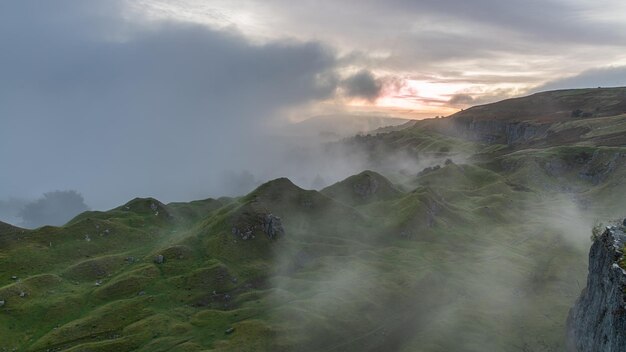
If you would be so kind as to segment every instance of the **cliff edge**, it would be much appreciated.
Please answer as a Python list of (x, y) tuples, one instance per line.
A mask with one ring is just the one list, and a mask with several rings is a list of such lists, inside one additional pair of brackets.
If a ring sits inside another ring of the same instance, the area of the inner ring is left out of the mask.
[(589, 268), (586, 288), (582, 292), (569, 314), (567, 321), (567, 351), (574, 352), (583, 352), (598, 351), (609, 352), (626, 351), (626, 272), (620, 265), (623, 259), (623, 252), (626, 241), (626, 235), (623, 227), (609, 226), (594, 242), (591, 248), (589, 256)]

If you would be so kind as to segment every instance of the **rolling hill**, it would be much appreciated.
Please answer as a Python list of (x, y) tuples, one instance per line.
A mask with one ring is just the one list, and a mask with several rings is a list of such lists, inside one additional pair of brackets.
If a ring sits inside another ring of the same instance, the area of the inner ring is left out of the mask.
[[(0, 351), (345, 351), (563, 351), (566, 314), (584, 285), (591, 226), (597, 221), (623, 217), (626, 167), (624, 88), (549, 92), (469, 109), (454, 116), (409, 124), (404, 129), (342, 141), (369, 154), (372, 168), (319, 191), (302, 189), (285, 178), (269, 181), (245, 196), (165, 204), (151, 198), (138, 198), (106, 212), (83, 212), (64, 226), (24, 230), (0, 222)], [(510, 141), (500, 130), (464, 129), (467, 121), (491, 121), (510, 126), (541, 124), (541, 129)], [(593, 107), (593, 116), (571, 114), (577, 108), (585, 112)]]

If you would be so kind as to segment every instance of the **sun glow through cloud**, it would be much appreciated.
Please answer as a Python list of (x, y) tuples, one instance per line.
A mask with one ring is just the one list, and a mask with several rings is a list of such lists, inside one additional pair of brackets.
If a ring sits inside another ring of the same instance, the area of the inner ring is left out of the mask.
[[(613, 7), (595, 5), (579, 0), (570, 2), (569, 15), (587, 23), (587, 32), (574, 36), (568, 22), (557, 24), (540, 17), (535, 25), (555, 34), (544, 41), (533, 39), (535, 29), (515, 27), (516, 23), (503, 24), (499, 19), (485, 20), (478, 12), (440, 13), (447, 4), (436, 5), (426, 4), (414, 5), (422, 11), (409, 17), (397, 12), (391, 7), (384, 10), (374, 3), (362, 3), (357, 8), (336, 4), (330, 13), (325, 5), (304, 0), (296, 6), (286, 6), (280, 1), (261, 3), (249, 0), (233, 1), (217, 0), (208, 2), (200, 0), (138, 0), (125, 2), (128, 17), (135, 21), (158, 22), (163, 20), (187, 23), (240, 33), (252, 43), (262, 45), (277, 40), (322, 43), (346, 64), (335, 67), (338, 73), (366, 68), (374, 72), (377, 78), (389, 78), (403, 84), (386, 86), (377, 98), (333, 97), (310, 111), (318, 111), (332, 107), (340, 111), (361, 111), (413, 118), (445, 116), (470, 106), (526, 94), (547, 82), (565, 78), (592, 68), (624, 65), (626, 59), (619, 45), (620, 11), (607, 11), (607, 8), (621, 9), (625, 6), (616, 1)], [(589, 50), (592, 43), (598, 41), (598, 33), (604, 33), (603, 21), (613, 22), (616, 27), (611, 36), (614, 45), (605, 47), (605, 54), (601, 57)], [(345, 25), (346, 14), (362, 19), (350, 23), (349, 31)], [(501, 30), (502, 38), (492, 38), (493, 29)], [(513, 15), (512, 21), (520, 20)], [(326, 24), (320, 26), (320, 19)], [(459, 96), (464, 99), (452, 99)]]

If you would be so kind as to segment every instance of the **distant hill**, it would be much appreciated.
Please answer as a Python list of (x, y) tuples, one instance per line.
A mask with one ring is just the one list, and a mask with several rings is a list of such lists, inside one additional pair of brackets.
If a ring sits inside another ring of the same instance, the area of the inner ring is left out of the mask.
[(451, 115), (449, 118), (460, 121), (487, 121), (491, 120), (513, 122), (531, 121), (536, 122), (555, 122), (568, 120), (574, 118), (587, 118), (612, 116), (626, 113), (626, 87), (609, 88), (573, 89), (542, 92), (523, 97), (509, 99), (489, 104), (475, 106)]
[[(560, 90), (536, 93), (525, 97), (509, 99), (494, 103), (476, 106), (464, 110), (445, 118), (419, 121), (414, 127), (418, 129), (430, 129), (450, 135), (493, 144), (522, 145), (532, 144), (549, 137), (549, 131), (552, 126), (558, 123), (574, 122), (578, 121), (582, 124), (593, 119), (617, 116), (626, 114), (626, 86), (615, 88), (601, 88)], [(568, 141), (577, 140), (576, 134), (580, 135), (583, 130), (561, 133), (560, 138), (565, 137)], [(557, 144), (565, 141), (560, 139)]]
[(360, 205), (376, 201), (382, 201), (397, 198), (403, 194), (392, 183), (383, 176), (375, 172), (367, 170), (357, 175), (351, 176), (346, 179), (326, 188), (321, 191), (323, 194), (351, 205)]
[[(303, 189), (285, 177), (269, 181), (243, 196), (163, 204), (153, 197), (137, 198), (108, 211), (85, 211), (63, 226), (22, 229), (0, 222), (0, 349), (26, 351), (447, 351), (488, 351), (563, 351), (566, 314), (584, 285), (591, 226), (597, 220), (623, 218), (626, 207), (626, 114), (620, 114), (622, 88), (611, 90), (585, 90), (540, 93), (549, 101), (568, 101), (559, 107), (530, 107), (540, 100), (533, 96), (484, 106), (447, 118), (419, 121), (398, 130), (355, 137), (341, 141), (371, 160), (373, 167), (319, 191)], [(575, 106), (584, 111), (606, 99), (593, 116), (565, 116)], [(520, 105), (519, 117), (511, 109)]]

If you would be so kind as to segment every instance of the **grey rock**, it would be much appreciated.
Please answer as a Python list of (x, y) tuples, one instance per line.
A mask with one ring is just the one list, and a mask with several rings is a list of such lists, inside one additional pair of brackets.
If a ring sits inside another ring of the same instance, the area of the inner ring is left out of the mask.
[(225, 330), (225, 334), (231, 334), (236, 330), (232, 327), (229, 328)]
[(254, 225), (250, 225), (252, 226), (247, 226), (242, 229), (244, 230), (242, 230), (237, 227), (233, 227), (231, 231), (233, 235), (240, 237), (243, 240), (247, 240), (256, 238), (255, 237), (254, 232), (256, 228)]
[(165, 261), (165, 257), (162, 255), (157, 255), (154, 260), (155, 263), (158, 264), (163, 264)]
[(5, 301), (4, 300), (0, 300), (0, 307), (3, 307), (5, 305)]
[(626, 271), (620, 267), (619, 263), (623, 256), (622, 251), (626, 242), (626, 235), (622, 230), (610, 225), (594, 242), (591, 248), (589, 256), (589, 267), (587, 285), (570, 311), (567, 320), (567, 351), (571, 352), (594, 351), (612, 352), (626, 351)]
[(21, 298), (25, 298), (28, 294), (26, 292), (22, 291), (19, 293), (19, 295)]
[(280, 218), (270, 213), (265, 217), (263, 226), (265, 234), (271, 239), (274, 239), (285, 234), (284, 229)]
[(534, 124), (527, 122), (514, 122), (491, 120), (483, 120), (466, 119), (462, 120), (454, 120), (448, 131), (467, 139), (485, 142), (490, 144), (499, 143), (511, 145), (526, 142), (534, 138), (545, 135), (549, 128), (549, 124)]
[(597, 150), (593, 154), (591, 158), (583, 170), (579, 173), (579, 177), (591, 182), (592, 184), (597, 185), (606, 180), (611, 173), (618, 167), (618, 162), (620, 158), (620, 153), (615, 153), (608, 158)]

